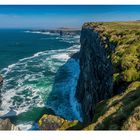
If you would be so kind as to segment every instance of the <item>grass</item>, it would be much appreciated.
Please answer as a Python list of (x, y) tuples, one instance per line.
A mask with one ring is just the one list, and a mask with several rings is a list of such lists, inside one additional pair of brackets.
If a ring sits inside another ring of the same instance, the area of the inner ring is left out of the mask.
[(75, 120), (73, 121), (69, 121), (62, 118), (58, 116), (44, 114), (40, 120), (38, 122), (39, 128), (42, 130), (67, 130), (71, 129), (69, 130), (75, 129), (73, 130), (77, 129), (81, 129), (79, 127), (83, 126), (82, 125), (79, 121)]
[(109, 43), (105, 47), (111, 59), (113, 65), (114, 75), (118, 75), (116, 80), (120, 79), (121, 80), (125, 82), (132, 82), (136, 80), (140, 80), (140, 22), (95, 22), (89, 22), (91, 23), (86, 23), (85, 22), (84, 27), (91, 27), (96, 31), (98, 32), (101, 37), (102, 40), (106, 45), (108, 41)]
[(108, 100), (102, 102), (98, 104), (97, 105), (94, 118), (92, 123), (88, 126), (83, 129), (86, 130), (118, 130), (127, 129), (125, 130), (132, 129), (134, 124), (135, 126), (136, 124), (135, 129), (139, 129), (140, 127), (140, 123), (136, 123), (140, 121), (140, 117), (139, 118), (135, 116), (140, 116), (140, 80), (135, 82), (131, 83), (128, 87), (125, 92), (119, 95), (117, 95), (113, 97)]

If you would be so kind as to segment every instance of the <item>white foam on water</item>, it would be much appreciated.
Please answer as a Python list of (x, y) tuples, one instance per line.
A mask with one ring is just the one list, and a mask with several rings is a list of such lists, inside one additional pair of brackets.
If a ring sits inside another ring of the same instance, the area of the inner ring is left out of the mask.
[(61, 53), (61, 54), (52, 55), (51, 58), (60, 59), (61, 60), (65, 60), (65, 61), (69, 59), (71, 57), (69, 55), (65, 53)]
[(7, 67), (10, 69), (12, 69), (15, 65), (16, 64), (12, 64)]
[(17, 127), (21, 130), (25, 131), (26, 130), (30, 130), (32, 127), (32, 123), (22, 123), (24, 124), (19, 124), (15, 126)]
[(64, 36), (60, 36), (59, 38), (61, 43), (62, 42), (75, 43), (79, 43), (80, 37), (80, 35), (70, 36), (68, 38), (68, 35)]
[(75, 35), (74, 38), (79, 39), (80, 39), (80, 35)]
[[(11, 89), (9, 90), (5, 93), (4, 92), (4, 96), (1, 97), (2, 104), (1, 105), (2, 111), (0, 111), (1, 113), (0, 112), (1, 116), (2, 116), (6, 115), (9, 111), (10, 112), (11, 109), (10, 108), (12, 105), (11, 101), (10, 103), (11, 97), (15, 96), (15, 90), (13, 89)], [(9, 95), (10, 93), (10, 97)]]
[(23, 31), (26, 33), (32, 33), (37, 34), (50, 35), (55, 35), (55, 36), (60, 34), (58, 33), (54, 33), (47, 31)]

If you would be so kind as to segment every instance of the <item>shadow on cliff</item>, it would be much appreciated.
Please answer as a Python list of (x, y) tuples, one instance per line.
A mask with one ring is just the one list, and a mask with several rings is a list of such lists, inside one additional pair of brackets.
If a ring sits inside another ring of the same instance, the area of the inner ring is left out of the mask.
[(56, 73), (55, 76), (53, 85), (52, 90), (47, 98), (46, 105), (46, 107), (52, 109), (55, 113), (55, 114), (68, 120), (73, 120), (74, 116), (72, 110), (71, 104), (70, 101), (71, 95), (69, 94), (74, 94), (73, 91), (74, 86), (76, 86), (75, 84), (77, 75), (75, 74), (77, 70), (77, 64), (80, 65), (76, 62), (78, 61), (79, 53), (80, 52), (73, 54), (72, 54), (65, 64), (60, 67)]

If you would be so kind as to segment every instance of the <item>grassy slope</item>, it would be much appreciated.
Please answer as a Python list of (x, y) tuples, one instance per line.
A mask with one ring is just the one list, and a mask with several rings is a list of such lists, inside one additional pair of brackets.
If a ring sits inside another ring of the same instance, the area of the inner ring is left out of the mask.
[(107, 130), (105, 129), (116, 130), (124, 129), (126, 130), (130, 129), (131, 130), (140, 129), (140, 22), (109, 22), (103, 23), (99, 22), (101, 23), (87, 23), (83, 26), (91, 27), (95, 27), (93, 28), (98, 32), (101, 37), (103, 42), (110, 42), (105, 46), (108, 53), (108, 57), (111, 59), (113, 66), (114, 91), (114, 94), (118, 94), (117, 95), (108, 100), (100, 102), (97, 106), (96, 109), (95, 115), (93, 121), (94, 122), (83, 129), (88, 130), (94, 129), (99, 130)]

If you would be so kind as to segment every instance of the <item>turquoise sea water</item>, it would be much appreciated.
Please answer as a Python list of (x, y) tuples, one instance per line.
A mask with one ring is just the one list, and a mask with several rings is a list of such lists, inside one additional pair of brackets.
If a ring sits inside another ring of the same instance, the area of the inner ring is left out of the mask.
[(4, 30), (0, 30), (0, 74), (4, 77), (4, 82), (1, 91), (1, 98), (0, 117), (8, 117), (18, 126), (23, 130), (32, 129), (35, 125), (36, 120), (44, 113), (50, 113), (49, 108), (53, 110), (55, 114), (59, 115), (65, 118), (70, 120), (77, 119), (81, 120), (78, 110), (79, 105), (77, 103), (74, 96), (75, 90), (76, 85), (79, 74), (79, 64), (78, 60), (71, 58), (72, 54), (78, 52), (80, 47), (79, 42), (79, 34), (73, 36), (67, 35), (62, 37), (57, 34), (53, 34), (48, 32), (44, 33), (38, 32), (31, 32), (23, 30), (6, 30), (2, 29)]

